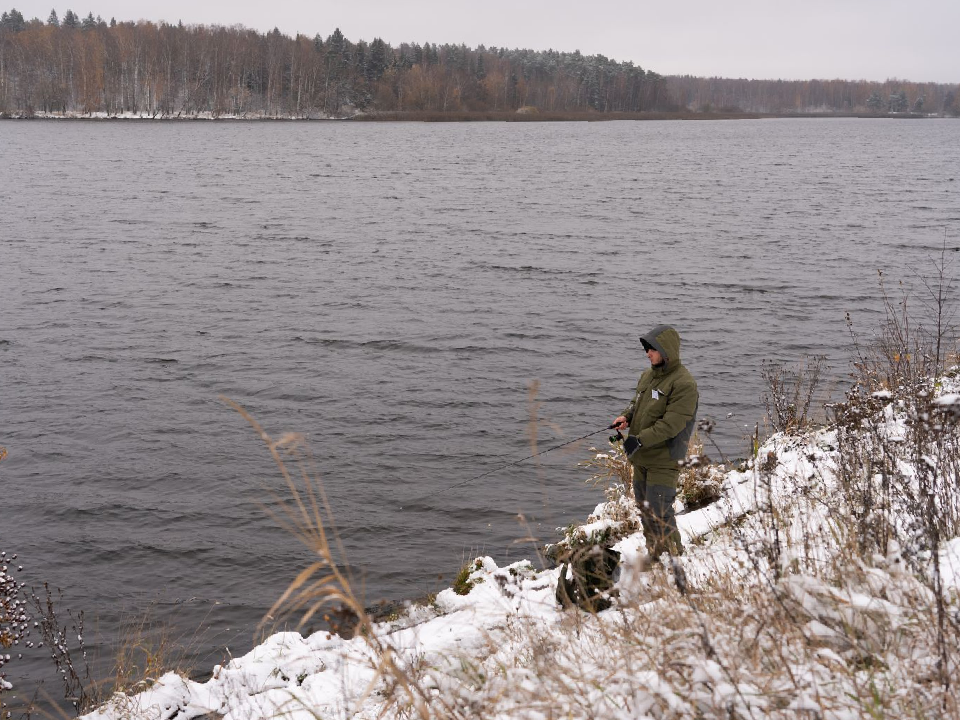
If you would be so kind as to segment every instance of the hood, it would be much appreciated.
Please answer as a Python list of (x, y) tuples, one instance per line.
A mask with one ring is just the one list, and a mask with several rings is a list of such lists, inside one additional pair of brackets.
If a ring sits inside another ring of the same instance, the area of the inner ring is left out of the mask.
[(672, 327), (668, 325), (659, 325), (640, 337), (645, 349), (649, 346), (661, 353), (666, 362), (666, 370), (671, 370), (680, 365), (680, 337), (678, 332)]

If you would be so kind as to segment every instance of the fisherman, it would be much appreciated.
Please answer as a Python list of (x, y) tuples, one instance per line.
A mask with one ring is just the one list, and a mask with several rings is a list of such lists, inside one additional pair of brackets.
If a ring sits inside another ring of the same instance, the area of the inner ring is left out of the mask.
[(648, 555), (644, 565), (648, 567), (658, 561), (663, 552), (680, 555), (683, 549), (673, 506), (676, 495), (681, 461), (685, 458), (689, 441), (693, 432), (699, 399), (697, 384), (690, 372), (681, 364), (679, 332), (667, 325), (659, 325), (639, 339), (652, 366), (640, 376), (634, 399), (612, 425), (619, 431), (629, 431), (622, 447), (633, 468), (633, 493), (640, 510)]

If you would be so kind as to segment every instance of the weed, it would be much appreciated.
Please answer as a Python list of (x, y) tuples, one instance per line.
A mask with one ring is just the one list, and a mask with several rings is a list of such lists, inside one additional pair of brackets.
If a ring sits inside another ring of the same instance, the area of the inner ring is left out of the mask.
[(138, 692), (149, 687), (162, 675), (168, 672), (174, 672), (181, 675), (188, 675), (190, 670), (187, 658), (203, 636), (202, 629), (187, 636), (175, 635), (170, 627), (152, 620), (148, 609), (140, 615), (124, 619), (121, 622), (112, 676), (107, 684), (101, 683), (101, 697), (107, 697), (118, 692), (128, 693)]
[(680, 463), (681, 469), (678, 481), (678, 496), (687, 509), (695, 509), (706, 506), (720, 498), (722, 490), (722, 485), (726, 470), (725, 465), (716, 465), (712, 463), (709, 457), (704, 454), (703, 444), (698, 430), (691, 438), (686, 458)]
[[(13, 567), (17, 559), (17, 554), (9, 555), (4, 551), (0, 551), (0, 713), (4, 712), (8, 706), (3, 696), (14, 688), (6, 679), (5, 667), (13, 659), (11, 655), (2, 651), (18, 648), (29, 636), (31, 619), (23, 597), (24, 583), (15, 580), (14, 573), (22, 571), (22, 566)], [(18, 651), (17, 660), (21, 657)]]
[[(302, 570), (281, 595), (261, 621), (261, 627), (273, 619), (300, 616), (298, 627), (304, 627), (312, 617), (332, 609), (338, 614), (349, 618), (353, 636), (360, 637), (369, 648), (374, 677), (380, 680), (382, 701), (403, 716), (434, 717), (432, 707), (444, 717), (445, 701), (437, 699), (421, 681), (423, 668), (408, 660), (376, 633), (373, 620), (353, 587), (351, 570), (342, 560), (343, 549), (336, 532), (332, 510), (327, 500), (304, 439), (301, 435), (287, 434), (275, 440), (238, 404), (223, 397), (225, 402), (237, 411), (257, 433), (274, 459), (284, 481), (287, 494), (273, 493), (278, 511), (268, 511), (276, 520), (314, 554), (315, 561)], [(371, 682), (364, 694), (372, 693), (375, 686)]]
[(588, 469), (593, 474), (585, 481), (595, 487), (602, 485), (605, 491), (622, 492), (622, 488), (632, 488), (632, 466), (624, 454), (621, 441), (610, 441), (608, 450), (601, 450), (591, 447), (592, 456), (586, 460), (579, 462), (578, 466)]
[(470, 577), (473, 573), (483, 568), (482, 562), (478, 559), (466, 564), (460, 569), (453, 583), (452, 588), (456, 594), (463, 596), (469, 594), (472, 589), (482, 581), (482, 577), (471, 580)]
[[(48, 584), (44, 582), (42, 598), (35, 590), (31, 592), (30, 598), (33, 605), (34, 617), (42, 639), (41, 646), (46, 648), (64, 683), (64, 696), (80, 714), (95, 707), (98, 699), (87, 660), (87, 653), (84, 641), (84, 615), (82, 611), (75, 614), (68, 608), (65, 612), (68, 623), (62, 623), (58, 609), (63, 603), (62, 592), (58, 590), (56, 601)], [(71, 650), (72, 637), (77, 638), (77, 645)]]
[(797, 432), (807, 428), (812, 422), (811, 407), (817, 394), (823, 374), (825, 358), (821, 356), (815, 356), (792, 369), (778, 363), (767, 361), (762, 362), (761, 375), (769, 388), (762, 396), (767, 412), (767, 418), (777, 432)]

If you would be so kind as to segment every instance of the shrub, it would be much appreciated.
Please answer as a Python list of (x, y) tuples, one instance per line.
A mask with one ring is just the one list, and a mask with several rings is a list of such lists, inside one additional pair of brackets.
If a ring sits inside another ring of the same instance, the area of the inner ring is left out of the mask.
[(815, 356), (791, 369), (779, 363), (764, 361), (761, 368), (761, 375), (767, 385), (768, 390), (762, 396), (767, 412), (767, 418), (776, 432), (795, 432), (805, 429), (812, 423), (811, 408), (821, 382), (825, 359), (823, 356)]
[(452, 588), (456, 594), (463, 596), (469, 594), (478, 581), (469, 579), (472, 573), (482, 568), (482, 563), (478, 560), (466, 564), (461, 568), (453, 583)]
[(21, 571), (22, 567), (13, 568), (17, 555), (7, 555), (6, 551), (0, 551), (0, 711), (4, 710), (7, 706), (3, 699), (4, 694), (13, 688), (6, 680), (5, 666), (14, 658), (3, 651), (19, 646), (29, 634), (29, 626), (31, 619), (27, 611), (23, 593), (24, 584), (15, 580), (14, 573)]

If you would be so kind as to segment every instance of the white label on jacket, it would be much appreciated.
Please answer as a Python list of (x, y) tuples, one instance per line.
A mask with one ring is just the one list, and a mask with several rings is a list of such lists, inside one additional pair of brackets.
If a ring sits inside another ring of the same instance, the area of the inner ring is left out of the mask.
[(656, 389), (652, 389), (652, 399), (657, 401), (660, 397), (660, 392)]

